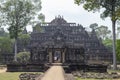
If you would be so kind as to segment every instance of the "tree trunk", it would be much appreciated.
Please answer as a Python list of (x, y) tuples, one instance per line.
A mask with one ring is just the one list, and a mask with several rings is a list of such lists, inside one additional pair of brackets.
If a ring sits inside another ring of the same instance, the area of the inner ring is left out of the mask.
[(116, 20), (112, 20), (112, 24), (113, 36), (113, 44), (112, 42), (113, 46), (113, 69), (116, 70), (117, 69), (116, 58), (116, 35), (115, 31), (116, 33), (115, 28)]
[(17, 39), (15, 39), (15, 41), (14, 52), (15, 53), (14, 56), (14, 61), (17, 62)]

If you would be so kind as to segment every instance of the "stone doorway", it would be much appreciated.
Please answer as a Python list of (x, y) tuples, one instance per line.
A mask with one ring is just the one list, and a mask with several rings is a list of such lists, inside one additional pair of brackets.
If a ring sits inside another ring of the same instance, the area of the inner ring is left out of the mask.
[(56, 63), (61, 63), (62, 61), (62, 54), (61, 56), (62, 52), (60, 50), (56, 50), (54, 53), (53, 62)]

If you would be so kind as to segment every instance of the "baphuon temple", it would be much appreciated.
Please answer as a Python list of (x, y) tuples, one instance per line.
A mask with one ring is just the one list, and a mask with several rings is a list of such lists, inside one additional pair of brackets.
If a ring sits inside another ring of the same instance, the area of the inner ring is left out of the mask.
[[(26, 50), (30, 52), (30, 58), (29, 62), (25, 63), (24, 62), (20, 63), (11, 63), (7, 64), (7, 71), (33, 71), (31, 72), (38, 71), (46, 71), (51, 65), (60, 63), (63, 67), (66, 73), (67, 72), (78, 70), (89, 71), (103, 72), (107, 72), (107, 67), (106, 63), (112, 63), (112, 52), (106, 47), (104, 45), (101, 40), (97, 36), (95, 30), (90, 31), (92, 32), (87, 32), (83, 26), (79, 24), (74, 23), (70, 23), (66, 21), (63, 17), (59, 16), (58, 16), (50, 22), (40, 23), (33, 27), (33, 30), (31, 34), (30, 35), (30, 39), (28, 42), (28, 46), (26, 46)], [(25, 47), (23, 45), (21, 40), (19, 40), (18, 43), (18, 51), (22, 51)], [(24, 30), (25, 35), (26, 34), (26, 30)]]
[[(87, 63), (91, 61), (110, 62), (112, 62), (112, 54), (108, 48), (104, 46), (101, 40), (97, 36), (95, 30), (92, 30), (92, 31), (88, 33), (82, 25), (74, 23), (70, 23), (66, 21), (63, 17), (59, 16), (58, 16), (50, 22), (46, 23), (40, 23), (33, 27), (33, 31), (31, 34), (30, 42), (29, 47), (30, 53), (31, 51), (30, 60), (31, 62), (44, 63), (61, 63), (80, 64)], [(39, 29), (37, 28), (35, 27), (39, 27)]]

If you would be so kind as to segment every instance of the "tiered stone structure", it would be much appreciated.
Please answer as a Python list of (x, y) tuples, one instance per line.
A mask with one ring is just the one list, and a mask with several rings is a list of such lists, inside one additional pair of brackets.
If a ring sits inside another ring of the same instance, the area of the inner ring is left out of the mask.
[(99, 40), (96, 34), (94, 29), (89, 33), (87, 32), (83, 26), (75, 23), (68, 23), (63, 17), (59, 16), (48, 23), (40, 23), (33, 27), (33, 31), (31, 34), (30, 44), (29, 46), (31, 54), (30, 58), (31, 62), (43, 63), (47, 62), (46, 63), (65, 63), (76, 64), (74, 63), (81, 64), (85, 63), (92, 61), (108, 62), (112, 62), (112, 54), (103, 44), (100, 39)]

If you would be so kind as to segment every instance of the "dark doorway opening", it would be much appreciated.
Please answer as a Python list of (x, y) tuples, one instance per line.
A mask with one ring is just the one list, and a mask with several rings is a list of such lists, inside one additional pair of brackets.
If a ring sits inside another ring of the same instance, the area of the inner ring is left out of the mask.
[(61, 58), (62, 60), (61, 54), (62, 54), (60, 50), (56, 50), (54, 53), (54, 58), (53, 56), (54, 60), (53, 58), (54, 61), (53, 62), (57, 63), (61, 63), (62, 62)]

